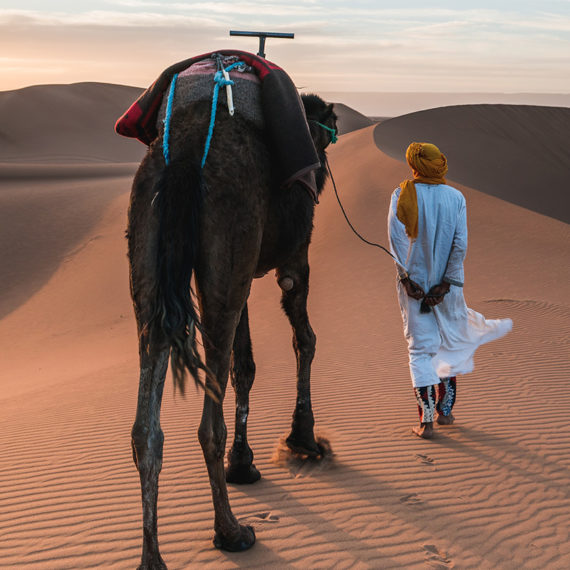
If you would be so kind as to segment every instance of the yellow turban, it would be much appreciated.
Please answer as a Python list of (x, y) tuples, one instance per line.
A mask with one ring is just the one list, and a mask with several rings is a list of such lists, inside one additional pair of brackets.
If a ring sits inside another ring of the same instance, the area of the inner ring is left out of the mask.
[(406, 150), (406, 159), (413, 172), (413, 180), (405, 180), (400, 185), (401, 191), (397, 205), (397, 218), (405, 225), (407, 235), (414, 240), (418, 234), (418, 217), (417, 196), (414, 182), (430, 184), (446, 184), (444, 177), (448, 170), (446, 158), (435, 145), (428, 143), (422, 143), (412, 142)]

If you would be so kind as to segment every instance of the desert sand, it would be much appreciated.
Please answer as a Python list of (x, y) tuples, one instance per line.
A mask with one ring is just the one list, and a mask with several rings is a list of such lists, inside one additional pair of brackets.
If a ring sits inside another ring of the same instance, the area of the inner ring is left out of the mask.
[[(317, 209), (311, 257), (310, 317), (318, 339), (312, 379), (317, 430), (329, 438), (335, 453), (334, 461), (317, 467), (279, 465), (272, 460), (278, 441), (288, 431), (295, 398), (295, 364), (288, 323), (279, 306), (279, 290), (271, 273), (254, 283), (249, 308), (257, 373), (252, 395), (249, 435), (262, 480), (251, 487), (229, 486), (235, 516), (255, 526), (258, 542), (250, 551), (231, 555), (212, 547), (213, 512), (207, 475), (197, 435), (203, 394), (191, 390), (183, 399), (167, 381), (162, 412), (165, 446), (159, 498), (159, 537), (163, 556), (170, 568), (570, 568), (569, 383), (570, 304), (568, 300), (570, 226), (541, 212), (543, 190), (524, 187), (528, 199), (522, 208), (496, 188), (482, 183), (459, 155), (450, 159), (450, 179), (467, 197), (470, 236), (465, 292), (468, 305), (491, 318), (512, 317), (514, 332), (478, 350), (475, 372), (459, 379), (455, 426), (437, 428), (437, 438), (427, 442), (410, 434), (417, 417), (396, 295), (393, 263), (387, 255), (358, 241), (344, 222), (329, 182)], [(53, 108), (41, 142), (14, 134), (16, 113), (5, 113), (6, 93), (0, 95), (2, 142), (0, 173), (0, 261), (2, 284), (0, 324), (2, 429), (0, 435), (0, 520), (2, 567), (57, 568), (134, 568), (140, 560), (141, 513), (138, 475), (131, 458), (130, 431), (135, 412), (138, 383), (137, 338), (128, 289), (125, 231), (129, 188), (143, 145), (108, 134), (113, 121), (132, 100), (126, 87), (83, 84), (69, 89), (51, 86), (34, 87), (34, 105), (66, 96), (66, 104)], [(347, 126), (354, 115), (338, 106), (345, 133), (328, 154), (338, 189), (351, 220), (367, 238), (385, 244), (387, 207), (392, 189), (409, 174), (406, 164), (388, 155), (402, 142), (415, 136), (413, 115), (353, 130)], [(491, 145), (495, 134), (479, 129), (488, 111), (498, 130), (508, 131), (511, 125), (493, 108), (462, 107), (457, 112), (472, 129), (455, 133), (457, 143)], [(527, 139), (517, 131), (509, 142), (525, 157), (526, 169), (513, 172), (506, 182), (515, 187), (551, 161), (549, 149), (532, 148), (532, 160), (526, 160)], [(445, 111), (435, 110), (421, 120), (443, 139), (454, 132), (437, 121)], [(529, 107), (511, 109), (520, 123), (537, 130), (541, 119)], [(94, 121), (91, 87), (97, 90), (106, 119)], [(233, 432), (233, 395), (230, 387), (225, 405), (229, 439)], [(90, 116), (89, 132), (69, 118), (77, 109)], [(32, 92), (9, 92), (14, 110)], [(386, 123), (397, 142), (387, 146), (381, 130)], [(484, 163), (501, 181), (506, 180), (493, 163)], [(568, 185), (555, 188), (554, 198), (563, 199)]]

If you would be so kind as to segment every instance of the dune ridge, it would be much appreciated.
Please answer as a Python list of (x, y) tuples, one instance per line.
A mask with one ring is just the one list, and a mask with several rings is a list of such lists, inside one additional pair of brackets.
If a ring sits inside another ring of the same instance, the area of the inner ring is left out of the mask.
[[(104, 175), (105, 170), (118, 173), (122, 163), (139, 163), (146, 147), (114, 134), (113, 129), (116, 121), (142, 92), (142, 88), (92, 82), (55, 85), (39, 85), (11, 91), (0, 92), (0, 179), (27, 178), (53, 178), (65, 175), (72, 176)], [(339, 111), (339, 131), (344, 134), (373, 124), (369, 118), (341, 103), (337, 103)], [(62, 166), (66, 166), (67, 172), (62, 172)]]
[(449, 106), (481, 104), (524, 105), (570, 107), (570, 93), (497, 93), (475, 92), (335, 92), (324, 92), (323, 96), (332, 101), (341, 101), (348, 106), (369, 117), (379, 117), (390, 118), (425, 110)]
[[(467, 304), (490, 318), (510, 316), (516, 324), (511, 334), (478, 350), (475, 373), (459, 379), (456, 426), (438, 429), (438, 439), (428, 442), (410, 435), (417, 416), (407, 368), (407, 354), (396, 300), (393, 261), (386, 255), (360, 243), (344, 222), (329, 183), (317, 208), (311, 262), (310, 318), (318, 338), (312, 392), (318, 430), (330, 439), (337, 458), (327, 469), (278, 465), (271, 461), (280, 437), (288, 431), (295, 398), (295, 365), (289, 325), (279, 306), (279, 290), (271, 274), (253, 283), (249, 313), (257, 373), (252, 395), (249, 436), (263, 479), (252, 487), (229, 486), (235, 516), (256, 528), (258, 543), (244, 554), (222, 553), (211, 545), (213, 517), (208, 479), (197, 436), (202, 396), (190, 389), (186, 398), (175, 397), (168, 377), (162, 412), (165, 445), (159, 502), (159, 539), (169, 568), (329, 568), (567, 568), (570, 563), (570, 489), (568, 446), (570, 304), (563, 283), (568, 283), (570, 268), (558, 262), (568, 253), (570, 230), (568, 224), (459, 183), (469, 207), (470, 248), (465, 267)], [(18, 245), (7, 266), (8, 247), (0, 251), (1, 265), (21, 273), (11, 284), (19, 296), (1, 320), (3, 429), (0, 433), (1, 530), (4, 567), (40, 568), (131, 568), (139, 562), (141, 539), (140, 488), (130, 449), (130, 431), (135, 412), (138, 371), (137, 337), (129, 296), (124, 234), (131, 176), (42, 181), (11, 180), (0, 183), (0, 213), (8, 203), (12, 209), (0, 222), (0, 242)], [(374, 125), (343, 135), (328, 155), (342, 201), (352, 222), (369, 239), (385, 244), (387, 208), (391, 192), (408, 173), (408, 167), (376, 148)], [(230, 388), (224, 405), (229, 441), (233, 433), (233, 395)], [(43, 243), (48, 261), (26, 253), (26, 247), (41, 252), (41, 236), (51, 234), (56, 241)], [(25, 221), (31, 205), (41, 204), (41, 216)], [(74, 207), (61, 207), (75, 197)]]
[(136, 145), (114, 133), (114, 124), (117, 119), (143, 91), (139, 88), (101, 83), (76, 83), (67, 85), (38, 85), (12, 91), (0, 92), (0, 162), (66, 163), (105, 162), (117, 163), (124, 162), (140, 162), (146, 148), (140, 143)]
[(338, 117), (337, 125), (339, 133), (339, 135), (346, 134), (355, 130), (368, 127), (373, 124), (373, 121), (369, 118), (342, 103), (334, 102), (334, 110)]
[(375, 130), (375, 143), (391, 157), (403, 159), (408, 144), (413, 141), (427, 141), (436, 143), (448, 157), (450, 178), (511, 202), (566, 222), (570, 224), (570, 194), (560, 190), (567, 186), (567, 173), (570, 169), (570, 154), (567, 143), (567, 133), (570, 128), (570, 108), (502, 105), (471, 105), (446, 107), (424, 111), (384, 121)]

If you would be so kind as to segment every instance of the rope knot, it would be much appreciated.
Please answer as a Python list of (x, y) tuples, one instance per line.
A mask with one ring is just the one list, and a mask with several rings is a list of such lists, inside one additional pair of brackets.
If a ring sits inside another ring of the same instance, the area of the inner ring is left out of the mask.
[(226, 80), (223, 75), (223, 71), (217, 71), (214, 76), (214, 81), (221, 87), (223, 87), (229, 85), (233, 86), (235, 84), (233, 80), (230, 79)]

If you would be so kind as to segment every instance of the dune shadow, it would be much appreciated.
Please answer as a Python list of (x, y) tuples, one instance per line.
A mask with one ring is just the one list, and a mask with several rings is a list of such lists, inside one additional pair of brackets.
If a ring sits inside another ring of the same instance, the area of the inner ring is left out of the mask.
[[(341, 527), (329, 520), (294, 497), (288, 489), (266, 478), (262, 478), (259, 482), (252, 486), (239, 486), (239, 489), (254, 499), (258, 498), (264, 503), (287, 505), (286, 509), (280, 508), (286, 517), (290, 517), (296, 519), (296, 525), (307, 527), (314, 535), (322, 537), (322, 543), (330, 543), (335, 545), (336, 549), (344, 552), (353, 559), (353, 564), (363, 564), (369, 568), (372, 562), (375, 567), (389, 568), (400, 567), (400, 562), (376, 549), (363, 539), (357, 537), (348, 530)], [(230, 553), (226, 553), (231, 560), (242, 568), (253, 567), (259, 542), (263, 542), (263, 533), (259, 525), (252, 521), (252, 514), (240, 518), (240, 522), (252, 523), (256, 531), (258, 543), (252, 549), (237, 556)], [(287, 567), (291, 566), (292, 562), (277, 558)], [(366, 552), (370, 552), (370, 556), (362, 555)], [(267, 551), (269, 547), (262, 547)]]
[[(404, 161), (405, 151), (411, 140), (435, 141), (445, 153), (450, 165), (450, 179), (490, 195), (570, 224), (570, 194), (559, 191), (567, 186), (566, 175), (570, 161), (568, 152), (562, 153), (560, 149), (566, 148), (566, 131), (559, 126), (570, 121), (570, 109), (522, 105), (494, 105), (471, 104), (428, 109), (386, 121), (376, 126), (374, 130), (374, 141), (378, 148), (395, 159)], [(520, 168), (520, 148), (524, 148), (529, 155), (540, 158), (541, 168)], [(477, 167), (472, 158), (484, 146), (490, 158), (483, 169)], [(477, 136), (464, 136), (458, 145), (457, 133), (477, 130)], [(542, 188), (542, 192), (536, 192), (536, 188)]]
[(259, 527), (253, 525), (256, 532), (256, 541), (252, 548), (246, 551), (236, 553), (219, 550), (224, 557), (238, 568), (285, 568), (290, 567), (291, 563), (280, 555), (273, 549), (264, 544), (260, 537)]
[[(422, 486), (417, 486), (417, 493), (404, 493), (399, 489), (377, 477), (343, 463), (339, 463), (335, 471), (322, 473), (321, 478), (345, 492), (352, 493), (368, 504), (378, 507), (417, 530), (428, 534), (430, 540), (445, 543), (450, 540), (449, 528), (459, 529), (465, 528), (468, 523), (461, 517), (450, 512), (439, 502), (430, 501), (422, 492)], [(456, 535), (454, 539), (454, 549), (468, 554), (468, 558), (485, 561), (495, 567), (500, 567), (504, 561), (502, 553), (493, 551), (493, 547), (489, 545), (486, 537), (475, 535), (471, 534), (465, 537)], [(429, 480), (422, 483), (429, 487)], [(422, 543), (418, 537), (418, 545)], [(449, 558), (448, 563), (454, 563)], [(412, 543), (417, 540), (412, 538)]]
[(94, 228), (113, 199), (129, 191), (129, 183), (126, 178), (124, 183), (111, 183), (107, 180), (62, 180), (58, 182), (33, 181), (3, 182), (0, 186), (0, 266), (2, 270), (3, 288), (0, 300), (0, 319), (14, 311), (42, 288), (50, 279), (64, 261), (70, 257)]

